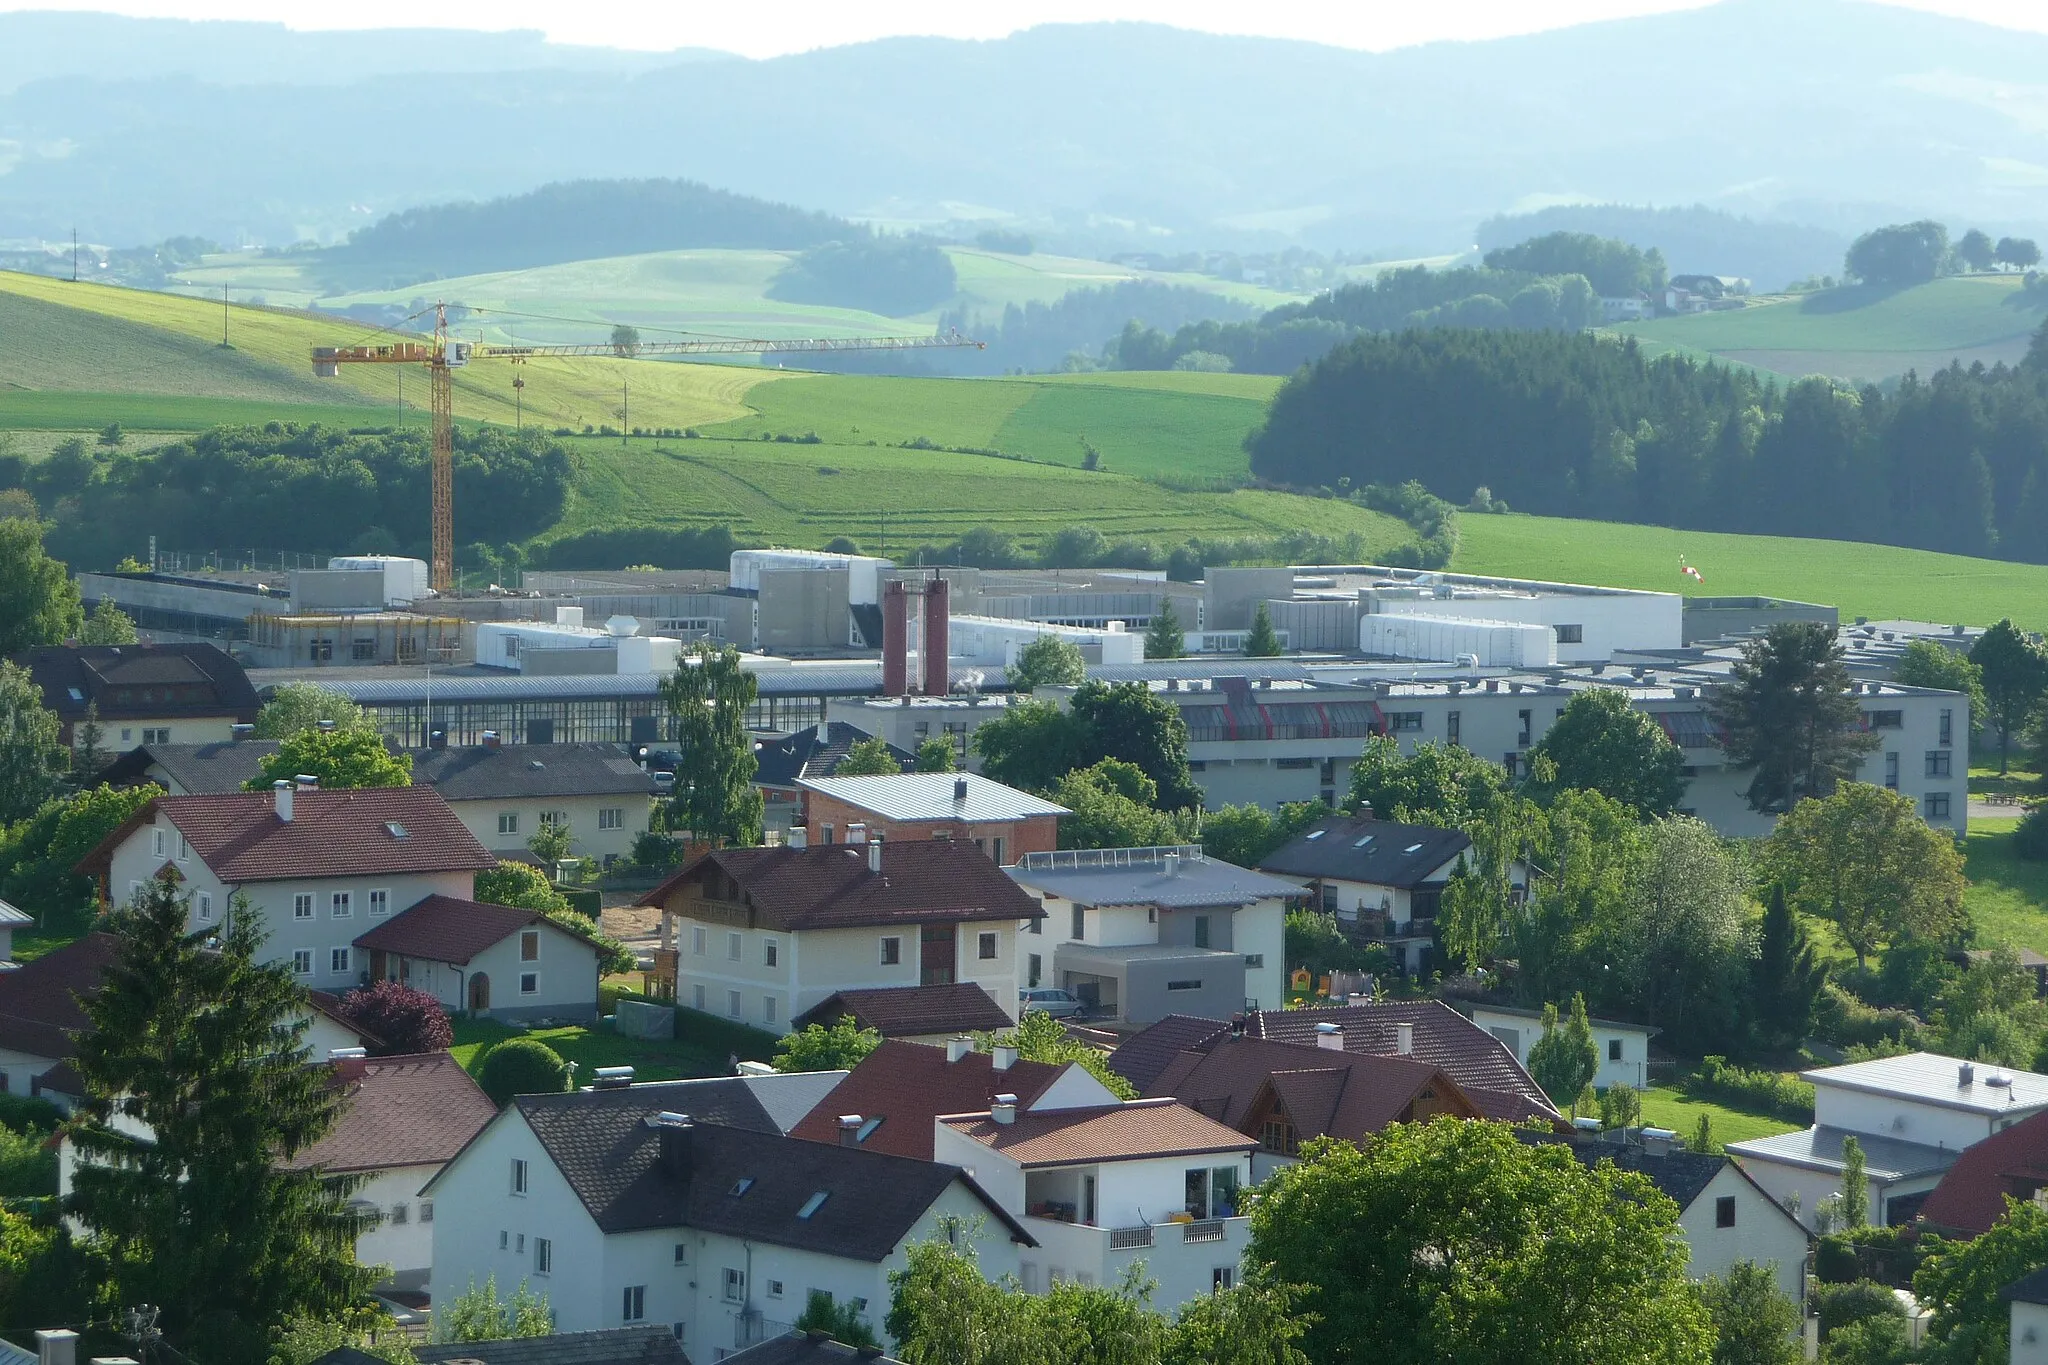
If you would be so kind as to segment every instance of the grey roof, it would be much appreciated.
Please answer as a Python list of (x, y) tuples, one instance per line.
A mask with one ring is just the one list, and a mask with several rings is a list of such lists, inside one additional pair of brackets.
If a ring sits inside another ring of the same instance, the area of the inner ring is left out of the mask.
[[(1455, 1001), (1451, 1004), (1469, 1017), (1481, 1012), (1541, 1021), (1543, 1010), (1481, 1001)], [(1591, 1025), (1618, 1031), (1629, 1031), (1651, 1036), (1659, 1035), (1662, 1031), (1654, 1026), (1633, 1022), (1616, 1020), (1589, 1015), (1588, 1021)]]
[[(1926, 1052), (1916, 1052), (1899, 1056), (1806, 1071), (1801, 1076), (1811, 1082), (1987, 1115), (2024, 1113), (2048, 1106), (2048, 1075), (2006, 1069)], [(1961, 1079), (1964, 1067), (1970, 1067), (1972, 1080), (1966, 1086)], [(2005, 1084), (1993, 1084), (1994, 1078), (2003, 1078)]]
[(1471, 839), (1460, 830), (1343, 815), (1328, 817), (1260, 861), (1260, 870), (1298, 877), (1341, 880), (1396, 887), (1412, 887), (1471, 847)]
[[(430, 692), (435, 703), (532, 699), (655, 698), (666, 673), (533, 676), (480, 667), (442, 671), (386, 669), (251, 670), (251, 680), (262, 690), (295, 681), (315, 681), (366, 705), (423, 704)], [(760, 696), (872, 696), (881, 694), (881, 670), (879, 660), (813, 665), (801, 664), (752, 670)], [(1001, 669), (953, 669), (952, 686), (965, 687), (971, 672), (984, 689), (1000, 685)]]
[[(667, 1325), (652, 1324), (506, 1340), (414, 1345), (413, 1352), (420, 1365), (437, 1365), (456, 1360), (477, 1360), (486, 1365), (688, 1365), (688, 1358)], [(329, 1365), (329, 1357), (323, 1357), (314, 1365)]]
[(184, 794), (212, 795), (242, 790), (247, 781), (260, 775), (262, 761), (278, 751), (277, 740), (218, 741), (199, 744), (157, 744), (141, 746), (119, 755), (101, 774), (102, 780), (116, 783), (139, 782), (148, 777), (151, 767), (158, 768)]
[[(1697, 1153), (1676, 1147), (1660, 1155), (1651, 1153), (1642, 1145), (1591, 1141), (1566, 1143), (1581, 1163), (1589, 1167), (1609, 1160), (1619, 1169), (1642, 1174), (1683, 1210), (1691, 1205), (1731, 1161), (1725, 1155)], [(1552, 1135), (1518, 1130), (1517, 1136), (1528, 1142), (1552, 1142), (1560, 1140)]]
[(855, 1347), (829, 1339), (829, 1334), (821, 1331), (807, 1333), (792, 1332), (723, 1357), (727, 1365), (809, 1365), (813, 1362), (860, 1360), (876, 1365), (904, 1365), (897, 1358), (876, 1354), (865, 1354)]
[[(832, 776), (854, 743), (874, 738), (869, 733), (841, 720), (817, 724), (778, 740), (763, 741), (755, 749), (757, 763), (756, 786), (793, 788), (802, 777)], [(908, 770), (916, 761), (916, 755), (891, 744), (886, 746), (891, 756)]]
[(1007, 873), (1022, 885), (1085, 905), (1155, 905), (1167, 908), (1244, 905), (1262, 899), (1301, 895), (1301, 885), (1207, 857), (1198, 845), (1166, 848), (1083, 850), (1026, 853)]
[(6, 901), (0, 899), (0, 928), (9, 928), (34, 923), (34, 918)]
[(2004, 1288), (1999, 1295), (2002, 1299), (2040, 1305), (2048, 1305), (2048, 1266), (2032, 1272)]
[(850, 1073), (845, 1070), (827, 1070), (739, 1078), (778, 1131), (786, 1134), (807, 1116)]
[(1834, 1127), (1816, 1126), (1797, 1132), (1725, 1144), (1730, 1155), (1769, 1161), (1822, 1172), (1838, 1173), (1843, 1169), (1842, 1152), (1844, 1139), (1854, 1137), (1863, 1149), (1867, 1175), (1882, 1182), (1946, 1172), (1960, 1158), (1961, 1150), (1926, 1145)]
[[(1070, 813), (1067, 808), (984, 777), (966, 773), (911, 773), (872, 776), (799, 779), (797, 786), (832, 797), (892, 821), (956, 820), (969, 821), (1008, 821)], [(961, 783), (965, 784), (964, 799), (955, 799)]]
[(613, 795), (648, 795), (652, 789), (649, 777), (618, 745), (598, 743), (553, 743), (412, 750), (414, 785), (432, 786), (448, 801)]

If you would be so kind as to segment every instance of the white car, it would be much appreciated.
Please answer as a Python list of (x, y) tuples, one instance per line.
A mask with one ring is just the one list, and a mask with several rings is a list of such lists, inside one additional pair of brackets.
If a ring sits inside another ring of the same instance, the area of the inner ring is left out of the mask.
[(1021, 1013), (1040, 1012), (1059, 1019), (1074, 1018), (1084, 1013), (1085, 1007), (1082, 1001), (1064, 989), (1054, 988), (1033, 988), (1020, 991)]

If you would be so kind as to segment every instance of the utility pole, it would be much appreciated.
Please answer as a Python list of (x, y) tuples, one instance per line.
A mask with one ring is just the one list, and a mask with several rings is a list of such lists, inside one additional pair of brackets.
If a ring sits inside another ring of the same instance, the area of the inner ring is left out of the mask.
[(515, 391), (515, 430), (523, 430), (523, 390), (526, 386), (526, 381), (522, 377), (514, 376), (513, 387)]
[(162, 1337), (156, 1325), (160, 1310), (155, 1306), (144, 1304), (126, 1311), (124, 1335), (136, 1343), (138, 1365), (149, 1365), (150, 1346)]
[(622, 378), (621, 438), (623, 447), (627, 445), (630, 428), (629, 382)]
[(223, 336), (220, 345), (221, 349), (232, 349), (229, 337), (230, 309), (229, 302), (229, 285), (223, 282)]
[(71, 273), (71, 282), (78, 283), (78, 258), (79, 258), (77, 230), (75, 224), (72, 230)]

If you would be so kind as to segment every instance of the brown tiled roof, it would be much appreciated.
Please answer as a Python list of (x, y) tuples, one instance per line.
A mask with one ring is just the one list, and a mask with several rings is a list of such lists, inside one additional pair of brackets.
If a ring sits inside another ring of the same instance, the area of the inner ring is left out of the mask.
[(95, 932), (0, 975), (0, 1047), (31, 1056), (65, 1059), (74, 1054), (72, 1036), (88, 1023), (78, 1000), (96, 993), (105, 970), (119, 951), (119, 939), (112, 934)]
[(1352, 1053), (1249, 1038), (1232, 1038), (1225, 1034), (1202, 1048), (1181, 1052), (1143, 1092), (1146, 1097), (1175, 1097), (1206, 1115), (1252, 1136), (1251, 1117), (1262, 1108), (1262, 1093), (1270, 1086), (1302, 1140), (1325, 1135), (1354, 1140), (1409, 1117), (1412, 1105), (1429, 1089), (1446, 1112), (1477, 1116), (1480, 1110), (1439, 1066), (1413, 1058)]
[(215, 875), (228, 884), (270, 880), (487, 870), (497, 863), (432, 788), (408, 787), (347, 790), (302, 790), (294, 793), (294, 819), (284, 822), (275, 812), (272, 792), (159, 797), (136, 812), (77, 864), (81, 873), (98, 873), (121, 843), (160, 811), (172, 822)]
[(815, 1021), (829, 1027), (843, 1017), (851, 1016), (861, 1028), (872, 1028), (886, 1038), (1001, 1030), (1011, 1027), (1014, 1022), (981, 985), (970, 982), (944, 985), (842, 990), (791, 1020), (797, 1030)]
[(1025, 920), (1044, 917), (1043, 904), (1012, 881), (987, 855), (965, 840), (886, 840), (880, 874), (868, 870), (869, 845), (832, 844), (797, 849), (786, 846), (713, 850), (692, 861), (649, 895), (648, 903), (682, 909), (681, 891), (689, 885), (722, 872), (734, 879), (759, 928), (790, 930), (950, 921)]
[(355, 947), (396, 953), (402, 956), (464, 966), (481, 953), (523, 929), (542, 925), (574, 938), (585, 938), (539, 912), (434, 894), (353, 939)]
[(1172, 1099), (1148, 1099), (1108, 1106), (1033, 1114), (1019, 1112), (1011, 1123), (999, 1123), (986, 1113), (956, 1115), (940, 1119), (948, 1128), (994, 1149), (1026, 1167), (1250, 1150), (1259, 1144), (1240, 1133)]
[(1127, 1038), (1112, 1052), (1108, 1060), (1109, 1067), (1130, 1081), (1141, 1094), (1151, 1092), (1156, 1081), (1185, 1051), (1198, 1048), (1229, 1032), (1227, 1021), (1177, 1014), (1169, 1014)]
[(1972, 1237), (1986, 1233), (2004, 1212), (2004, 1196), (2031, 1198), (2036, 1188), (2048, 1186), (2048, 1110), (2033, 1115), (1965, 1149), (1921, 1207), (1920, 1221), (1939, 1231), (1960, 1233)]
[(861, 1144), (862, 1148), (929, 1161), (933, 1156), (933, 1121), (937, 1116), (987, 1110), (996, 1093), (1015, 1093), (1026, 1108), (1065, 1071), (1066, 1066), (1021, 1060), (1005, 1071), (995, 1072), (991, 1054), (976, 1052), (949, 1063), (946, 1048), (899, 1041), (887, 1041), (862, 1061), (789, 1133), (794, 1137), (831, 1144), (840, 1142), (839, 1116), (856, 1115), (881, 1122)]
[(347, 1091), (347, 1104), (330, 1131), (288, 1164), (296, 1168), (321, 1167), (336, 1173), (445, 1163), (496, 1115), (496, 1107), (451, 1055), (444, 1051), (332, 1063), (337, 1083)]
[(89, 705), (96, 705), (101, 722), (132, 718), (214, 717), (228, 715), (241, 722), (254, 722), (261, 703), (243, 668), (218, 647), (204, 642), (107, 646), (49, 646), (13, 655), (13, 661), (27, 669), (44, 696), (45, 704), (68, 724), (83, 719)]
[[(454, 1362), (474, 1360), (484, 1365), (690, 1365), (690, 1361), (667, 1324), (653, 1324), (481, 1342), (417, 1343), (411, 1349), (419, 1365), (450, 1365)], [(313, 1365), (343, 1365), (323, 1356)], [(367, 1365), (376, 1358), (368, 1357), (346, 1365)]]

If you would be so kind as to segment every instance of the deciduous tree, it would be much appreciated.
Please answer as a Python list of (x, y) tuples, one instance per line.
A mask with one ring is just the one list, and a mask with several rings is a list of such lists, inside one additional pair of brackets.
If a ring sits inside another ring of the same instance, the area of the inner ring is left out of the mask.
[(1714, 697), (1710, 711), (1723, 730), (1723, 745), (1729, 766), (1754, 770), (1745, 795), (1753, 810), (1775, 812), (1787, 810), (1803, 797), (1828, 797), (1839, 783), (1853, 777), (1863, 757), (1881, 742), (1863, 727), (1862, 713), (1851, 693), (1835, 626), (1814, 622), (1784, 622), (1747, 642), (1732, 678)]
[(118, 645), (134, 643), (137, 639), (134, 622), (109, 599), (102, 599), (85, 620), (79, 634), (80, 643), (86, 645)]
[(670, 805), (671, 821), (702, 839), (726, 845), (751, 846), (761, 842), (764, 801), (754, 779), (758, 766), (746, 716), (758, 693), (757, 683), (734, 648), (699, 645), (679, 661), (677, 669), (662, 685), (663, 699), (677, 720), (681, 761), (676, 770), (675, 792)]
[(934, 736), (920, 742), (915, 751), (915, 771), (923, 773), (948, 773), (957, 770), (957, 752), (954, 742), (949, 738)]
[(1183, 843), (1194, 835), (1193, 821), (1177, 813), (1162, 812), (1153, 805), (1157, 798), (1156, 784), (1133, 764), (1105, 758), (1087, 768), (1067, 773), (1050, 793), (1051, 799), (1073, 812), (1059, 821), (1058, 836), (1060, 848), (1081, 849), (1151, 847)]
[(257, 738), (283, 740), (305, 730), (317, 729), (322, 721), (331, 722), (335, 729), (368, 728), (369, 724), (364, 712), (345, 693), (313, 683), (289, 682), (278, 686), (259, 712), (255, 724)]
[(1829, 799), (1802, 801), (1782, 818), (1762, 849), (1762, 864), (1795, 909), (1832, 922), (1861, 965), (1874, 950), (1907, 933), (1940, 942), (1963, 923), (1962, 894), (1965, 880), (1953, 837), (1924, 824), (1910, 798), (1871, 784), (1846, 783)]
[(1053, 634), (1038, 635), (1020, 651), (1016, 660), (1006, 671), (1013, 692), (1027, 693), (1040, 686), (1074, 686), (1082, 682), (1086, 675), (1085, 659), (1079, 647)]
[(1801, 1309), (1778, 1288), (1773, 1269), (1745, 1259), (1730, 1266), (1725, 1276), (1709, 1275), (1700, 1285), (1700, 1295), (1713, 1321), (1716, 1339), (1712, 1365), (1795, 1365), (1803, 1358), (1800, 1347)]
[(2012, 739), (2025, 725), (2048, 688), (2048, 654), (2039, 643), (2018, 630), (2009, 618), (2003, 618), (1985, 631), (1972, 648), (1969, 658), (1980, 672), (1987, 719), (1998, 731), (2001, 776), (2008, 771)]
[(2009, 1357), (2009, 1306), (2000, 1291), (2048, 1263), (2048, 1211), (2034, 1203), (2006, 1197), (2004, 1213), (1988, 1231), (1973, 1240), (1957, 1241), (1929, 1235), (1919, 1243), (1925, 1254), (1913, 1278), (1913, 1293), (1933, 1313), (1927, 1329), (1927, 1365), (2005, 1365)]
[(1072, 697), (1070, 712), (1079, 728), (1079, 751), (1084, 763), (1092, 764), (1103, 758), (1118, 759), (1136, 766), (1157, 785), (1159, 808), (1166, 810), (1200, 809), (1203, 793), (1192, 777), (1188, 764), (1188, 729), (1177, 706), (1137, 682), (1110, 684), (1092, 681), (1083, 684)]
[(493, 1274), (480, 1287), (472, 1279), (461, 1293), (450, 1296), (446, 1303), (437, 1305), (433, 1315), (434, 1341), (445, 1343), (462, 1343), (549, 1336), (554, 1333), (553, 1318), (546, 1296), (531, 1289), (523, 1278), (509, 1300), (500, 1299)]
[(772, 1063), (776, 1071), (788, 1073), (851, 1069), (881, 1045), (882, 1037), (876, 1030), (858, 1026), (851, 1016), (842, 1016), (830, 1026), (815, 1022), (780, 1039)]
[(1981, 669), (1968, 654), (1932, 640), (1917, 639), (1908, 643), (1894, 670), (1894, 679), (1901, 684), (1955, 691), (1967, 697), (1972, 731), (1981, 728), (1985, 721), (1986, 702)]
[(27, 671), (6, 660), (0, 660), (0, 824), (21, 820), (35, 812), (52, 793), (56, 784), (56, 764), (61, 758), (59, 718), (42, 704), (42, 694)]
[(1572, 788), (1596, 790), (1632, 808), (1645, 817), (1665, 815), (1676, 809), (1684, 793), (1684, 755), (1651, 716), (1633, 708), (1622, 691), (1595, 688), (1577, 693), (1531, 752), (1532, 766), (1539, 755), (1552, 765), (1537, 794)]
[(901, 763), (892, 756), (888, 742), (878, 736), (854, 742), (834, 770), (835, 776), (846, 777), (896, 774), (902, 771)]
[(316, 777), (322, 790), (405, 787), (412, 783), (412, 755), (392, 752), (379, 734), (365, 728), (323, 730), (316, 728), (298, 731), (282, 741), (277, 751), (262, 758), (258, 776), (245, 783), (246, 790), (267, 791), (276, 780), (292, 781), (302, 774)]
[(59, 644), (78, 635), (84, 623), (79, 593), (64, 564), (48, 556), (42, 547), (43, 524), (29, 518), (0, 519), (0, 655), (7, 655), (45, 645)]
[(1390, 736), (1374, 736), (1367, 741), (1360, 759), (1353, 767), (1346, 805), (1355, 811), (1369, 805), (1375, 818), (1459, 829), (1487, 813), (1508, 789), (1502, 768), (1460, 747), (1431, 741), (1417, 745), (1412, 755), (1402, 756), (1399, 742)]
[(1283, 803), (1275, 813), (1255, 804), (1228, 806), (1203, 816), (1200, 841), (1208, 857), (1243, 867), (1256, 867), (1260, 861), (1330, 814), (1329, 809), (1320, 802)]
[(1080, 764), (1080, 732), (1069, 714), (1050, 702), (1026, 701), (1005, 709), (1002, 714), (974, 729), (971, 743), (982, 760), (981, 774), (991, 779), (1022, 790), (1043, 791), (1055, 786), (1063, 775)]
[(977, 1035), (977, 1045), (985, 1048), (999, 1043), (1017, 1047), (1021, 1059), (1059, 1065), (1075, 1061), (1121, 1099), (1136, 1099), (1137, 1092), (1127, 1079), (1109, 1068), (1106, 1054), (1071, 1036), (1060, 1021), (1041, 1011), (1023, 1013), (1016, 1028), (1004, 1033)]
[(406, 1055), (444, 1050), (453, 1044), (453, 1030), (445, 1010), (433, 994), (402, 982), (382, 979), (369, 986), (348, 992), (341, 999), (339, 1011), (349, 1022), (379, 1040), (374, 1051), (380, 1055)]
[(1576, 1110), (1577, 1099), (1598, 1073), (1599, 1057), (1582, 993), (1574, 995), (1569, 1016), (1561, 1016), (1556, 1004), (1546, 1003), (1541, 1016), (1542, 1037), (1531, 1047), (1528, 1062), (1530, 1074), (1557, 1108)]
[(539, 861), (548, 874), (553, 874), (557, 864), (569, 856), (574, 840), (573, 824), (564, 818), (543, 822), (527, 840), (527, 848)]

